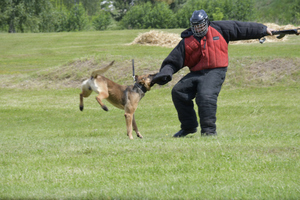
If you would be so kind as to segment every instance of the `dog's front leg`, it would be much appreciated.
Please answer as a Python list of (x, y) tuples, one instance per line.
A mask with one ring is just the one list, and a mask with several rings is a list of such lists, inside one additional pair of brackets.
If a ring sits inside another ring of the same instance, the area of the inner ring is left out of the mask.
[(125, 117), (127, 129), (127, 134), (129, 138), (129, 139), (133, 139), (132, 132), (132, 131), (133, 115), (129, 113), (125, 113), (124, 115)]
[(138, 128), (135, 120), (135, 116), (133, 114), (133, 122), (132, 120), (133, 129), (136, 133), (138, 137), (142, 139), (143, 137), (138, 130)]

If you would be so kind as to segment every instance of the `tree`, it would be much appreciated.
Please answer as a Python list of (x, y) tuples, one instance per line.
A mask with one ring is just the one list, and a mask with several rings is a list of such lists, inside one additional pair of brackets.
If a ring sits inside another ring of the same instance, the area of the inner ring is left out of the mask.
[[(41, 20), (41, 16), (49, 14), (52, 10), (52, 6), (50, 2), (46, 0), (42, 1), (32, 0), (2, 0), (0, 4), (1, 5), (0, 10), (1, 15), (0, 22), (2, 27), (8, 27), (8, 33), (32, 31), (33, 32), (39, 32), (39, 27)], [(46, 21), (49, 22), (49, 20)]]
[(1, 20), (2, 26), (4, 25), (8, 26), (8, 32), (11, 33), (15, 33), (17, 27), (22, 31), (20, 32), (24, 32), (23, 25), (24, 22), (27, 16), (26, 15), (24, 2), (20, 0), (3, 0), (1, 3)]
[(109, 12), (104, 10), (100, 10), (98, 13), (98, 15), (93, 17), (92, 24), (93, 22), (93, 28), (94, 26), (95, 30), (103, 30), (107, 29), (108, 26), (111, 22), (111, 16)]
[(84, 30), (87, 25), (88, 19), (86, 15), (85, 9), (84, 8), (81, 3), (79, 5), (75, 4), (72, 8), (72, 9), (69, 14), (68, 18), (67, 31), (80, 31)]
[(173, 13), (165, 2), (160, 2), (153, 5), (149, 2), (133, 6), (130, 11), (128, 11), (121, 22), (122, 26), (125, 28), (173, 28), (175, 25), (175, 18)]
[(152, 8), (151, 8), (152, 6), (150, 2), (149, 2), (133, 6), (127, 13), (123, 18), (120, 23), (122, 27), (127, 28), (135, 28), (137, 29), (146, 28), (145, 19), (146, 16), (149, 16), (149, 13)]
[(214, 21), (217, 20), (222, 20), (224, 16), (224, 15), (219, 7), (216, 7), (215, 11), (216, 10), (212, 15), (213, 15), (213, 19)]
[(124, 17), (128, 10), (129, 12), (130, 8), (130, 7), (134, 5), (134, 4), (133, 0), (113, 0), (113, 4), (114, 8), (115, 9), (111, 10), (111, 14), (116, 21), (121, 21), (123, 17)]
[(172, 28), (176, 26), (175, 24), (176, 24), (174, 15), (171, 9), (169, 9), (169, 7), (167, 3), (163, 2), (159, 2), (154, 5), (150, 11), (148, 16), (145, 19), (148, 21), (145, 21), (147, 29), (148, 28)]
[(246, 21), (251, 21), (253, 18), (253, 12), (254, 4), (253, 0), (236, 0), (236, 1), (233, 6), (233, 11), (232, 16), (235, 20)]
[[(187, 28), (191, 26), (190, 25), (189, 19), (190, 19), (193, 12), (198, 9), (203, 9), (206, 11), (208, 10), (204, 9), (207, 7), (205, 1), (191, 0), (190, 0), (186, 2), (180, 10), (176, 13), (175, 18), (176, 16), (177, 27), (183, 28)], [(209, 15), (208, 11), (207, 14)]]

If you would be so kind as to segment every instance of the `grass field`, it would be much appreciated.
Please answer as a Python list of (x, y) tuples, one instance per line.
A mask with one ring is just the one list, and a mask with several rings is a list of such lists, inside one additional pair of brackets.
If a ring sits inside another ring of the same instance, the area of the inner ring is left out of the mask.
[[(172, 50), (168, 48), (136, 45), (132, 46), (124, 45), (131, 42), (141, 31), (122, 31), (34, 34), (0, 34), (0, 125), (0, 199), (300, 199), (300, 193), (300, 72), (300, 37), (292, 37), (285, 43), (230, 45), (230, 63), (226, 81), (219, 97), (217, 118), (218, 137), (201, 137), (199, 133), (178, 140), (171, 137), (180, 127), (170, 95), (171, 85), (187, 71), (179, 72), (168, 86), (161, 87), (155, 86), (140, 102), (136, 115), (137, 123), (144, 139), (129, 140), (126, 134), (125, 120), (122, 111), (107, 103), (110, 112), (104, 112), (92, 96), (85, 100), (85, 111), (79, 112), (79, 90), (80, 76), (89, 77), (85, 72), (115, 59), (117, 69), (107, 73), (108, 77), (115, 79), (122, 83), (131, 83), (131, 59), (135, 59), (138, 73), (158, 70), (163, 59)], [(55, 82), (68, 83), (70, 77), (76, 84), (66, 86)], [(81, 67), (89, 59), (95, 59), (91, 64)], [(181, 30), (167, 30), (177, 33)], [(34, 83), (34, 87), (27, 86)]]

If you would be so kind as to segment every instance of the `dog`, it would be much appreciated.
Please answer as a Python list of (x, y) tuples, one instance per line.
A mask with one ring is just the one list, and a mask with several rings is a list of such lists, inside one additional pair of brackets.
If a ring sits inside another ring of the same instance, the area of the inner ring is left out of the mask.
[(136, 133), (138, 138), (143, 138), (138, 129), (135, 119), (134, 114), (137, 108), (139, 102), (144, 96), (146, 92), (150, 90), (152, 86), (151, 82), (156, 74), (150, 74), (138, 76), (135, 76), (135, 84), (128, 86), (120, 85), (105, 77), (102, 74), (106, 71), (113, 65), (114, 61), (113, 60), (110, 64), (103, 68), (92, 72), (91, 77), (82, 83), (82, 91), (80, 94), (80, 103), (79, 107), (82, 112), (84, 107), (83, 102), (83, 98), (88, 98), (93, 91), (97, 93), (96, 99), (104, 111), (108, 111), (107, 106), (101, 100), (105, 99), (109, 102), (116, 107), (125, 111), (124, 117), (125, 116), (127, 131), (127, 135), (129, 139), (133, 139), (132, 132), (132, 128)]

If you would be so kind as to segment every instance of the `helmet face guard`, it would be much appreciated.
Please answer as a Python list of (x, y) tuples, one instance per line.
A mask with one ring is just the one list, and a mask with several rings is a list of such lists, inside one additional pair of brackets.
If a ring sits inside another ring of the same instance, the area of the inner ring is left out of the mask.
[(191, 18), (190, 19), (191, 29), (193, 33), (194, 36), (201, 37), (205, 36), (208, 31), (209, 22), (208, 17), (208, 16), (204, 10), (196, 10), (198, 11), (194, 11)]

